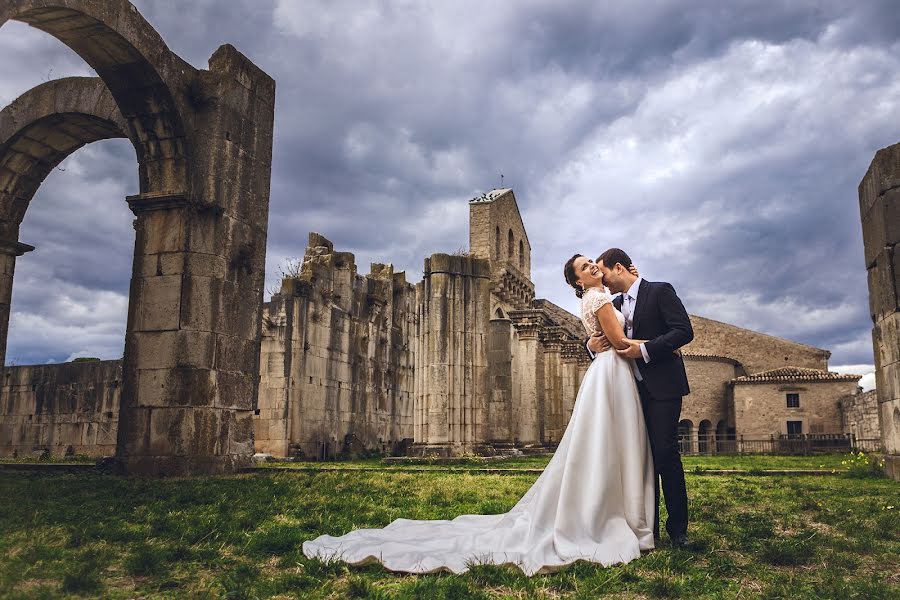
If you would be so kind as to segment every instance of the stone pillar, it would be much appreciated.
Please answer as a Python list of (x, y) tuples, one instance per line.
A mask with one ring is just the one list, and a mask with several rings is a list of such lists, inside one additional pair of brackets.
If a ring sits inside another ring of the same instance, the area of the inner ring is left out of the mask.
[(417, 376), (422, 382), (416, 398), (415, 440), (411, 452), (418, 455), (457, 455), (469, 452), (487, 451), (484, 435), (488, 391), (487, 386), (488, 365), (487, 343), (490, 303), (490, 273), (489, 260), (443, 254), (435, 254), (425, 261), (424, 278), (420, 288), (420, 348), (417, 358)]
[(562, 425), (563, 433), (571, 417), (581, 382), (582, 375), (579, 365), (579, 353), (584, 354), (583, 345), (580, 340), (564, 339), (561, 346), (562, 380), (562, 396), (563, 418)]
[(564, 427), (564, 416), (562, 390), (562, 368), (561, 351), (563, 332), (561, 327), (555, 326), (544, 330), (542, 335), (545, 399), (545, 427), (542, 438), (542, 443), (555, 447), (560, 441)]
[(512, 388), (513, 384), (511, 344), (511, 322), (504, 317), (490, 320), (490, 338), (488, 351), (489, 373), (489, 386), (487, 431), (487, 439), (496, 446), (512, 446), (513, 438), (511, 426), (513, 420), (512, 407)]
[(518, 442), (523, 445), (540, 445), (544, 439), (545, 423), (544, 354), (541, 338), (541, 331), (552, 323), (543, 311), (534, 309), (526, 310), (510, 311), (509, 316), (513, 323), (517, 336), (514, 371), (515, 375), (514, 390), (514, 430)]
[(136, 217), (135, 251), (125, 348), (117, 462), (125, 473), (156, 475), (211, 474), (234, 471), (249, 464), (254, 451), (252, 419), (258, 392), (261, 310), (264, 276), (274, 105), (274, 81), (232, 47), (225, 44), (210, 57), (209, 70), (198, 75), (190, 145), (185, 149), (191, 158), (188, 190), (174, 187), (183, 181), (172, 175), (170, 191), (142, 193), (127, 199)]
[(5, 366), (5, 357), (9, 324), (12, 290), (16, 258), (28, 252), (33, 251), (35, 247), (16, 241), (0, 240), (0, 366)]
[(876, 381), (882, 442), (886, 452), (885, 465), (887, 473), (900, 481), (900, 317), (898, 297), (900, 293), (900, 250), (897, 246), (900, 239), (900, 143), (877, 152), (858, 189), (864, 244), (864, 252), (868, 278), (870, 313), (873, 323), (873, 340), (876, 370)]

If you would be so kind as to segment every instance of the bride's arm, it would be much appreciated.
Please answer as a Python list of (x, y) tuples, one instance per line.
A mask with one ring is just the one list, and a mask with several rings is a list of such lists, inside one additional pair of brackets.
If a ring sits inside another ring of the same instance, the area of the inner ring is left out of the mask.
[(616, 317), (612, 303), (606, 303), (601, 308), (596, 311), (596, 316), (607, 339), (614, 348), (621, 350), (630, 347), (622, 327)]

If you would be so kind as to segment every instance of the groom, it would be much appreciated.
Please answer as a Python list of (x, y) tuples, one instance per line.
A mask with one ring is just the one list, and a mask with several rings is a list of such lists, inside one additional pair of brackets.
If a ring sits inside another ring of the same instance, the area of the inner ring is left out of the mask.
[[(687, 547), (688, 505), (684, 473), (678, 447), (677, 432), (683, 397), (690, 392), (684, 365), (679, 349), (694, 339), (690, 318), (670, 283), (646, 281), (630, 272), (632, 261), (623, 250), (614, 247), (604, 252), (595, 262), (603, 275), (603, 281), (610, 291), (621, 295), (613, 300), (613, 305), (625, 315), (626, 325), (625, 332), (630, 345), (625, 350), (616, 350), (620, 355), (634, 360), (634, 372), (648, 432), (656, 473), (656, 516), (654, 524), (654, 537), (659, 539), (659, 481), (660, 477), (668, 515), (666, 528), (673, 546)], [(608, 342), (601, 336), (589, 338), (588, 347), (593, 354), (609, 347)]]

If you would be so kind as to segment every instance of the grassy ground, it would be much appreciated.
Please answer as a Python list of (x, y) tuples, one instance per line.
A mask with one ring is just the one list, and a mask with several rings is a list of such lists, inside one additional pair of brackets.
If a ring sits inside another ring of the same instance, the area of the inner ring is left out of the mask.
[(300, 554), (299, 543), (323, 533), (340, 534), (357, 527), (381, 527), (398, 518), (449, 518), (464, 513), (496, 513), (508, 510), (537, 477), (533, 474), (498, 475), (439, 471), (431, 472), (266, 472), (230, 477), (171, 480), (125, 479), (96, 474), (0, 473), (0, 598), (100, 597), (261, 598), (591, 598), (608, 594), (619, 597), (800, 598), (900, 598), (900, 484), (884, 478), (847, 476), (807, 477), (688, 474), (695, 546), (691, 552), (664, 547), (625, 566), (603, 568), (582, 562), (558, 574), (527, 578), (513, 568), (478, 567), (464, 575), (394, 575), (375, 565), (358, 568), (307, 560)]
[[(741, 456), (685, 456), (682, 460), (686, 471), (707, 469), (752, 471), (769, 470), (844, 470), (846, 455), (836, 454), (798, 456), (745, 455)], [(550, 460), (550, 455), (523, 456), (506, 460), (485, 460), (475, 457), (452, 463), (440, 463), (418, 462), (410, 464), (394, 464), (375, 458), (362, 460), (331, 462), (302, 461), (296, 462), (279, 462), (267, 463), (262, 466), (283, 467), (317, 468), (334, 469), (375, 468), (388, 470), (407, 471), (412, 467), (416, 469), (451, 470), (470, 470), (474, 468), (494, 468), (543, 469)]]

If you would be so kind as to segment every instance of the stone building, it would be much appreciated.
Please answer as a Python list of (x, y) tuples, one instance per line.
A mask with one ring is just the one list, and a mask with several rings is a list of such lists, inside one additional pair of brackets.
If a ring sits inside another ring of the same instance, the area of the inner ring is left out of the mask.
[(734, 427), (745, 436), (769, 436), (840, 433), (844, 431), (841, 400), (847, 397), (861, 396), (856, 393), (860, 376), (854, 375), (842, 375), (821, 370), (796, 367), (787, 367), (739, 377), (730, 383), (733, 391)]
[[(359, 275), (353, 254), (336, 251), (329, 239), (312, 232), (298, 275), (284, 279), (280, 289), (262, 309), (259, 397), (253, 423), (256, 450), (276, 455), (322, 458), (365, 453), (451, 455), (552, 449), (559, 442), (572, 411), (581, 379), (590, 363), (582, 344), (584, 333), (580, 318), (547, 300), (537, 298), (530, 276), (531, 248), (513, 191), (504, 188), (470, 201), (470, 249), (458, 255), (434, 254), (424, 260), (423, 280), (414, 284), (387, 264), (372, 264), (368, 275)], [(841, 433), (873, 404), (873, 397), (856, 395), (859, 377), (829, 374), (826, 350), (692, 315), (695, 338), (683, 351), (692, 393), (685, 399), (681, 425), (686, 451), (714, 451), (736, 436), (770, 439), (791, 433)], [(1, 453), (47, 447), (59, 454), (71, 444), (82, 453), (103, 454), (108, 448), (86, 444), (95, 422), (115, 426), (118, 396), (114, 387), (109, 398), (74, 413), (61, 408), (49, 412), (25, 382), (46, 381), (41, 390), (73, 380), (97, 390), (110, 374), (88, 373), (89, 366), (73, 365), (7, 368), (7, 383), (0, 390)], [(86, 369), (83, 376), (51, 377), (48, 373), (61, 369)], [(22, 424), (40, 412), (41, 429)], [(52, 428), (52, 422), (81, 423), (81, 427)], [(788, 407), (789, 394), (799, 395), (799, 406)], [(64, 399), (73, 386), (68, 387), (50, 396)]]

